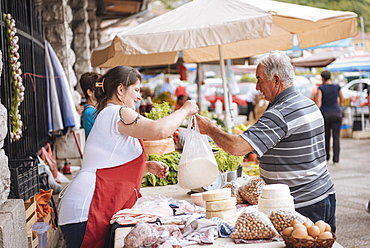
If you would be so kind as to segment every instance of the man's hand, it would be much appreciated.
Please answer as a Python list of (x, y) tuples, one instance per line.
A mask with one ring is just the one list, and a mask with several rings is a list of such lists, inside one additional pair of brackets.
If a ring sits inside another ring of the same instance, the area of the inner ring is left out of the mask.
[(215, 126), (216, 127), (215, 123), (210, 119), (206, 117), (204, 117), (198, 114), (194, 115), (196, 116), (197, 124), (199, 128), (200, 133), (203, 134), (209, 134), (211, 127)]

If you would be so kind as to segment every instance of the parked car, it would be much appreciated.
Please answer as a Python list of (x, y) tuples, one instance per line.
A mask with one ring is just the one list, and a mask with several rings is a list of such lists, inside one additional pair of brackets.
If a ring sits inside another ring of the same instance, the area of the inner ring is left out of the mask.
[[(345, 99), (350, 98), (354, 98), (362, 96), (363, 100), (367, 99), (368, 89), (369, 84), (370, 86), (370, 79), (357, 79), (352, 81), (351, 81), (343, 86), (341, 89), (342, 89), (342, 92), (343, 96)], [(362, 91), (360, 94), (360, 87), (362, 81)]]
[(305, 96), (309, 98), (313, 98), (313, 96), (315, 93), (318, 87), (318, 86), (310, 81), (307, 77), (298, 75), (299, 76), (295, 76), (294, 81), (294, 87)]
[[(232, 102), (236, 103), (238, 108), (238, 113), (241, 114), (246, 114), (247, 110), (247, 103), (245, 99), (245, 95), (246, 95), (248, 91), (256, 87), (256, 83), (245, 82), (243, 83), (239, 83), (237, 84), (239, 88), (239, 93), (233, 94), (232, 97)], [(210, 102), (211, 106), (211, 110), (215, 110), (215, 104), (217, 100), (220, 100), (223, 104), (224, 102), (224, 93), (223, 89), (222, 84), (217, 85), (208, 87), (208, 94), (204, 96), (208, 102)]]
[[(354, 115), (359, 115), (363, 112), (367, 118), (368, 114), (369, 116), (369, 106), (359, 107), (362, 103), (368, 102), (368, 91), (370, 83), (370, 79), (355, 79), (357, 80), (353, 80), (346, 84), (342, 87), (341, 88), (343, 96), (346, 99), (350, 99), (350, 102), (352, 106), (357, 106), (354, 110)], [(362, 83), (362, 91), (360, 91), (360, 87)], [(362, 97), (362, 100), (360, 100), (360, 97)]]
[[(200, 105), (201, 111), (207, 110), (211, 110), (210, 109), (211, 104), (205, 98), (205, 94), (207, 94), (207, 86), (205, 85), (201, 85), (202, 98), (201, 99), (201, 107)], [(188, 96), (190, 99), (195, 101), (198, 102), (198, 95), (197, 88), (198, 90), (198, 85), (194, 83), (195, 84), (188, 84), (187, 87), (187, 92)]]

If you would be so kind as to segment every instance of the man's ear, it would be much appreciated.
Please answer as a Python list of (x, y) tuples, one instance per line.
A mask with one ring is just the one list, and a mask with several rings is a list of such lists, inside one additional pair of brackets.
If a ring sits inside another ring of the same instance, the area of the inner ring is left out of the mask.
[(280, 82), (280, 78), (279, 75), (275, 74), (274, 77), (275, 84), (278, 84)]

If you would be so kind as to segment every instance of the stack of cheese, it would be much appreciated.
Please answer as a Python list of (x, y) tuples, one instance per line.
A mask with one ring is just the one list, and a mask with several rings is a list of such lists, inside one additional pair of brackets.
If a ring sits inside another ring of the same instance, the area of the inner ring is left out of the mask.
[(205, 201), (206, 215), (207, 219), (215, 217), (218, 217), (226, 221), (233, 220), (236, 216), (236, 197), (231, 197), (231, 188), (221, 188), (223, 189), (218, 189), (205, 192), (202, 195), (203, 200)]
[(261, 194), (258, 199), (258, 210), (265, 213), (265, 214), (269, 214), (270, 211), (286, 209), (284, 210), (295, 210), (294, 205), (294, 200), (292, 196), (290, 195), (290, 191), (288, 185), (284, 184), (271, 184), (263, 187), (262, 186), (262, 190)]

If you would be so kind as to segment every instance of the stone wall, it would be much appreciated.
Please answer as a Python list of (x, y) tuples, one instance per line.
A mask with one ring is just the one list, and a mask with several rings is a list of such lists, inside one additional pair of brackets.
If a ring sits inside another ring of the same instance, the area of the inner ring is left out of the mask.
[(89, 36), (90, 32), (90, 26), (88, 22), (88, 14), (87, 10), (88, 2), (87, 0), (70, 0), (69, 3), (71, 7), (73, 16), (72, 24), (73, 38), (74, 52), (79, 55), (76, 57), (76, 61), (74, 65), (76, 76), (79, 79), (82, 74), (86, 72), (90, 72), (92, 69), (90, 61), (90, 55), (91, 57), (90, 48), (90, 40)]
[[(7, 134), (7, 111), (5, 107), (0, 103), (0, 205), (4, 203), (7, 199), (10, 191), (10, 173), (8, 165), (8, 158), (5, 154), (5, 152), (3, 149), (4, 144), (4, 140)], [(2, 51), (0, 51), (0, 75), (2, 74), (3, 64), (3, 60)]]
[[(22, 248), (27, 247), (26, 217), (24, 204), (22, 199), (13, 199), (9, 200), (7, 199), (10, 191), (10, 173), (8, 165), (8, 158), (3, 150), (4, 140), (7, 134), (7, 116), (8, 114), (6, 109), (0, 102), (0, 248)], [(3, 64), (2, 53), (0, 50), (0, 76), (2, 72)]]
[(67, 0), (50, 0), (46, 1), (44, 0), (42, 6), (44, 32), (45, 36), (44, 35), (45, 40), (49, 41), (61, 63), (64, 68), (68, 81), (72, 90), (77, 83), (77, 79), (73, 69), (73, 66), (76, 60), (75, 52), (72, 50), (71, 46), (73, 38), (73, 33), (70, 25), (73, 19), (71, 7), (68, 5)]

